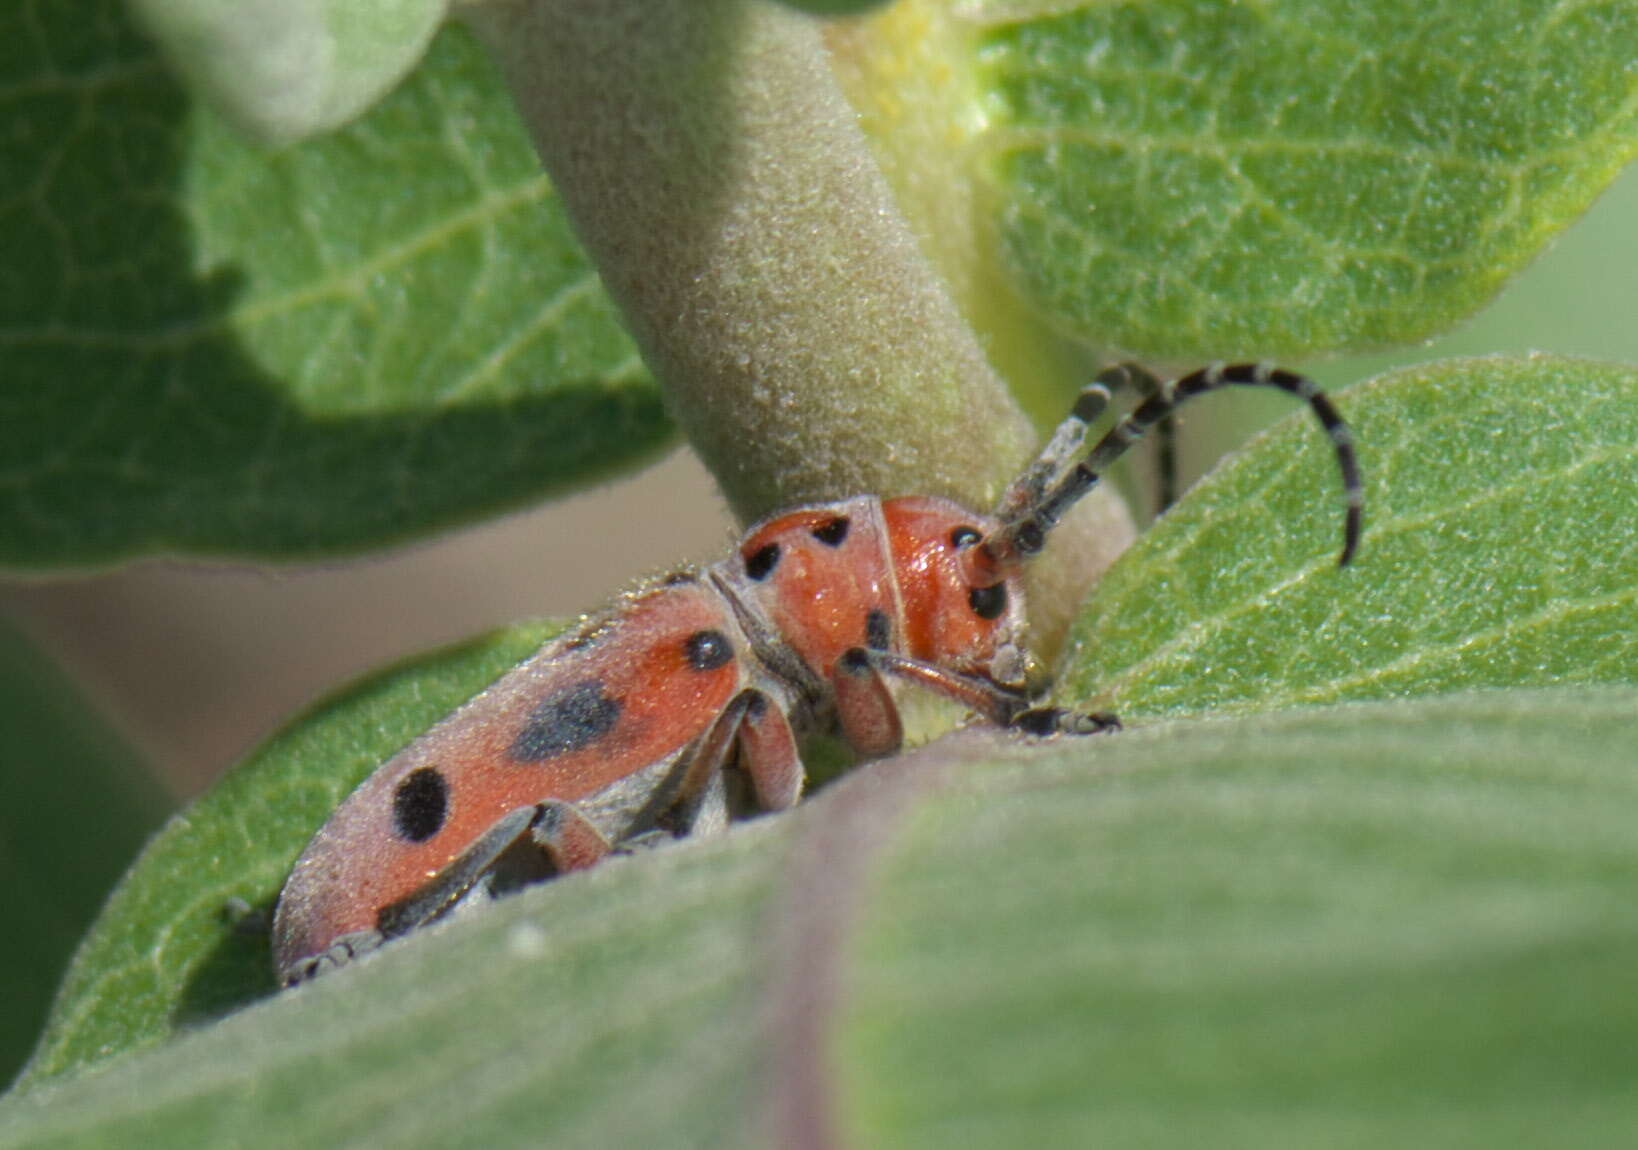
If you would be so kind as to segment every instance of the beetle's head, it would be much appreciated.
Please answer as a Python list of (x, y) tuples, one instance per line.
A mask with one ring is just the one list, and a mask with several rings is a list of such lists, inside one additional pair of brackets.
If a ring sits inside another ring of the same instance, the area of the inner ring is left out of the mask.
[(903, 497), (883, 501), (883, 511), (903, 605), (906, 649), (911, 656), (964, 673), (982, 674), (1003, 685), (1023, 686), (1027, 668), (1023, 645), (1024, 609), (1020, 561), (991, 556), (982, 544), (999, 526), (991, 518), (976, 514), (951, 501), (932, 497)]

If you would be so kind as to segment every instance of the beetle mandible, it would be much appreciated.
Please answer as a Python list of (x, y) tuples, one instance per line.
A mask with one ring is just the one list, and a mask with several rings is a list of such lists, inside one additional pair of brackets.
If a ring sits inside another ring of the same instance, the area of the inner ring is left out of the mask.
[[(646, 585), (606, 613), (553, 640), (396, 754), (358, 787), (313, 838), (284, 885), (274, 917), (274, 962), (281, 983), (294, 984), (440, 916), (474, 894), (589, 866), (615, 849), (652, 838), (720, 825), (742, 805), (729, 799), (724, 768), (732, 765), (748, 783), (750, 806), (775, 812), (795, 804), (805, 782), (798, 739), (807, 732), (833, 730), (863, 759), (889, 755), (903, 739), (895, 686), (915, 686), (956, 701), (994, 725), (1035, 735), (1099, 732), (1119, 725), (1114, 718), (1041, 704), (1028, 686), (1021, 571), (1063, 515), (1144, 432), (1194, 396), (1231, 384), (1276, 388), (1305, 400), (1330, 438), (1342, 475), (1347, 510), (1341, 564), (1350, 562), (1361, 532), (1362, 489), (1350, 431), (1326, 395), (1305, 377), (1261, 364), (1213, 365), (1166, 385), (1129, 364), (1102, 373), (987, 516), (942, 498), (861, 496), (786, 510), (753, 526), (732, 556), (701, 571), (683, 570)], [(1146, 396), (1083, 454), (1088, 429), (1123, 382)]]

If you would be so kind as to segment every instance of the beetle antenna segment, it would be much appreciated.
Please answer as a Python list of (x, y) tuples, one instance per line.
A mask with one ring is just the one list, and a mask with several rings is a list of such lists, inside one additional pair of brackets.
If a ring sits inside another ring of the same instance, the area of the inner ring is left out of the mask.
[[(1174, 414), (1168, 413), (1155, 424), (1156, 446), (1155, 468), (1157, 475), (1156, 516), (1164, 514), (1177, 499), (1178, 458), (1177, 441), (1178, 420)], [(1146, 367), (1133, 363), (1123, 363), (1106, 370), (1101, 377), (1110, 382), (1112, 387), (1124, 387), (1134, 392), (1140, 402), (1164, 391), (1164, 383)]]
[[(1338, 566), (1348, 565), (1357, 549), (1362, 527), (1363, 490), (1351, 430), (1323, 391), (1308, 377), (1263, 364), (1246, 363), (1230, 365), (1215, 364), (1191, 373), (1170, 384), (1161, 384), (1116, 424), (1078, 462), (1051, 485), (1035, 479), (1036, 471), (1049, 457), (1076, 414), (1066, 419), (1041, 455), (1009, 490), (998, 517), (1003, 525), (980, 545), (997, 562), (1030, 557), (1043, 549), (1047, 535), (1072, 505), (1094, 488), (1106, 470), (1153, 426), (1167, 418), (1179, 405), (1202, 394), (1228, 385), (1274, 387), (1307, 402), (1333, 445), (1342, 478), (1346, 507), (1344, 542)], [(1127, 380), (1144, 369), (1123, 366), (1103, 372), (1082, 396), (1107, 381)], [(1085, 422), (1081, 422), (1080, 435), (1084, 440)]]
[(1049, 484), (1063, 469), (1067, 460), (1081, 448), (1091, 424), (1097, 420), (1112, 401), (1112, 388), (1123, 384), (1126, 379), (1124, 366), (1104, 370), (1082, 389), (1069, 415), (1062, 421), (1034, 459), (1027, 465), (1002, 496), (993, 515), (1004, 523), (1025, 514), (1040, 502)]

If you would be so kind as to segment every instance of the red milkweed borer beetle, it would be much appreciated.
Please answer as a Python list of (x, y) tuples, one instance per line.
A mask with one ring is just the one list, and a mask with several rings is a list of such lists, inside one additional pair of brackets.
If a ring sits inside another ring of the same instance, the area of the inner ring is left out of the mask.
[[(806, 732), (832, 729), (863, 759), (892, 753), (903, 738), (894, 686), (919, 687), (961, 703), (992, 724), (1036, 735), (1098, 732), (1118, 726), (1115, 718), (1041, 705), (1028, 689), (1021, 571), (1061, 517), (1142, 434), (1192, 397), (1228, 384), (1278, 388), (1306, 401), (1328, 434), (1341, 469), (1347, 505), (1342, 565), (1353, 557), (1361, 530), (1361, 485), (1350, 432), (1327, 397), (1305, 376), (1244, 363), (1206, 368), (1165, 386), (1140, 369), (1120, 367), (1100, 375), (989, 515), (976, 514), (945, 498), (861, 496), (786, 510), (752, 527), (733, 555), (701, 571), (686, 570), (661, 578), (541, 649), (379, 767), (336, 811), (298, 860), (280, 896), (274, 924), (274, 958), (280, 982), (294, 984), (439, 916), (475, 892), (584, 867), (633, 841), (722, 824), (735, 809), (723, 780), (730, 763), (748, 783), (750, 804), (773, 812), (795, 804), (805, 783), (797, 739)], [(1146, 397), (1083, 454), (1084, 439), (1119, 383), (1135, 383)]]

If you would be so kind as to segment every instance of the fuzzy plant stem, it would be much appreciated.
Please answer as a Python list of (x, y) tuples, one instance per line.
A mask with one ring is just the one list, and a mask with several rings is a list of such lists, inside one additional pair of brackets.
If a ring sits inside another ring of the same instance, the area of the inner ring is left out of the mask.
[[(995, 372), (903, 218), (833, 75), (817, 21), (765, 0), (506, 0), (465, 10), (499, 58), (554, 185), (682, 427), (744, 522), (791, 504), (867, 492), (940, 494), (985, 509), (1035, 444), (1036, 433)], [(1121, 507), (1104, 502), (1093, 552), (1066, 542), (1082, 577), (1103, 567), (1130, 534)]]

